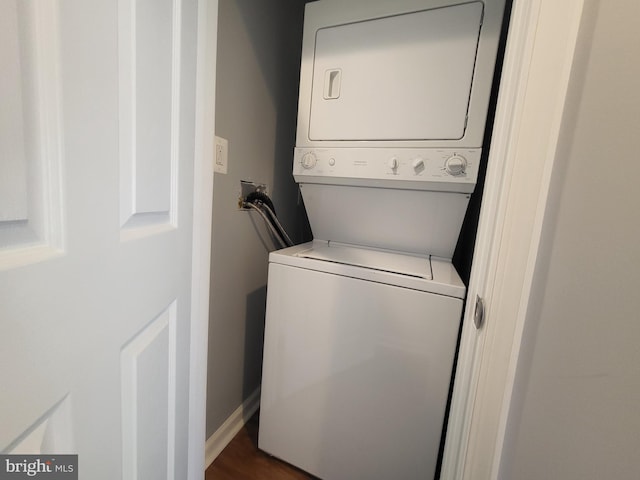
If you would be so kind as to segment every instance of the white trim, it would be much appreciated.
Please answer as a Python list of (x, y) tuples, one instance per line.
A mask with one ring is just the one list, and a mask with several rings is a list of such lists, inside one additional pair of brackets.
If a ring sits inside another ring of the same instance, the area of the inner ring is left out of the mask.
[(60, 257), (66, 253), (63, 250), (55, 249), (47, 245), (37, 244), (39, 245), (10, 248), (0, 251), (0, 271), (8, 270)]
[(514, 165), (507, 160), (511, 157), (521, 120), (525, 89), (521, 88), (526, 82), (533, 45), (540, 1), (524, 2), (516, 0), (513, 9), (510, 21), (510, 33), (505, 52), (500, 91), (496, 109), (493, 139), (489, 156), (485, 187), (470, 279), (454, 388), (447, 432), (441, 475), (443, 479), (460, 479), (465, 465), (475, 394), (478, 385), (483, 341), (482, 331), (476, 330), (473, 319), (474, 303), (477, 295), (484, 298), (488, 316), (490, 292), (486, 287), (492, 284), (495, 276), (495, 258), (500, 244), (496, 240), (504, 226), (505, 206), (504, 200)]
[(258, 409), (260, 404), (260, 387), (258, 387), (227, 419), (207, 440), (205, 448), (205, 465), (208, 468), (220, 454)]
[[(515, 322), (515, 329), (503, 392), (503, 400), (500, 414), (491, 475), (491, 479), (497, 479), (499, 474), (514, 386), (517, 366), (522, 343), (522, 336), (532, 290), (533, 280), (542, 234), (544, 215), (546, 210), (553, 169), (555, 162), (569, 84), (582, 16), (584, 0), (573, 0), (572, 6), (567, 2), (566, 11), (572, 13), (568, 17), (569, 22), (564, 22), (565, 47), (564, 60), (557, 85), (556, 99), (553, 114), (549, 120), (550, 126), (546, 153), (541, 151), (544, 163), (540, 185), (538, 199), (536, 203), (535, 216), (524, 277), (518, 312)], [(496, 289), (504, 285), (496, 284)], [(557, 43), (558, 48), (563, 43)]]
[(167, 394), (167, 471), (167, 480), (175, 480), (176, 439), (177, 389), (177, 301), (173, 301), (169, 308), (168, 335), (168, 371)]
[[(483, 204), (477, 252), (488, 252), (484, 259), (475, 257), (469, 297), (474, 298), (474, 288), (486, 299), (486, 327), (475, 333), (474, 352), (469, 384), (454, 392), (454, 403), (466, 402), (462, 421), (466, 437), (461, 439), (458, 451), (455, 475), (446, 478), (481, 480), (498, 478), (521, 338), (537, 255), (550, 178), (554, 161), (581, 15), (583, 0), (561, 2), (538, 0), (529, 5), (524, 0), (516, 0), (498, 111), (490, 162), (492, 168), (503, 158), (503, 172), (488, 171), (487, 198), (499, 198), (497, 205)], [(487, 222), (483, 211), (497, 207), (492, 221)], [(517, 65), (518, 75), (509, 76), (510, 65)], [(516, 55), (522, 50), (528, 54), (519, 60)], [(485, 228), (491, 238), (485, 244)]]
[(196, 99), (196, 129), (195, 148), (192, 271), (190, 351), (189, 395), (188, 464), (187, 480), (202, 480), (205, 469), (206, 403), (209, 310), (211, 240), (213, 189), (213, 150), (217, 37), (218, 0), (198, 0), (198, 11)]
[(171, 149), (170, 160), (170, 194), (169, 223), (174, 227), (178, 227), (178, 207), (180, 144), (181, 114), (180, 116), (181, 100), (182, 46), (182, 0), (173, 0), (172, 19), (171, 88), (171, 136), (170, 145)]
[(62, 75), (60, 70), (61, 60), (59, 6), (58, 0), (50, 0), (45, 2), (39, 1), (33, 5), (35, 20), (37, 79), (37, 100), (39, 107), (38, 129), (40, 133), (40, 153), (42, 160), (43, 197), (40, 201), (44, 216), (42, 220), (45, 233), (44, 240), (53, 250), (65, 250), (65, 234), (64, 229), (65, 211), (63, 193), (64, 127), (62, 104)]
[(136, 4), (131, 0), (119, 0), (118, 5), (118, 64), (119, 86), (118, 90), (119, 112), (119, 150), (120, 200), (119, 217), (121, 226), (125, 225), (136, 209), (135, 202), (135, 191), (136, 187), (135, 174), (135, 160), (136, 112), (135, 92), (136, 78), (136, 43), (135, 38)]

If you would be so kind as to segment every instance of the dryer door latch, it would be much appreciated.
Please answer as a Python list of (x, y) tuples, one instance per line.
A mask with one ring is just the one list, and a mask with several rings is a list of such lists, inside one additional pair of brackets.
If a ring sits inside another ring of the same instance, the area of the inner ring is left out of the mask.
[(475, 309), (474, 314), (474, 323), (477, 329), (479, 329), (483, 326), (484, 322), (484, 311), (485, 309), (484, 304), (484, 300), (478, 295), (476, 295)]

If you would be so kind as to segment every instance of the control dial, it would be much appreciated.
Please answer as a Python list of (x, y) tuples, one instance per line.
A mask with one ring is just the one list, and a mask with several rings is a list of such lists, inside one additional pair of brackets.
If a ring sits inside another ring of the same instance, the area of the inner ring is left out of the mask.
[(454, 155), (445, 160), (445, 169), (448, 174), (456, 176), (461, 175), (466, 173), (466, 169), (468, 165), (467, 159), (460, 155)]
[(302, 156), (301, 160), (301, 164), (304, 169), (311, 169), (315, 167), (317, 163), (317, 159), (316, 155), (312, 152), (307, 152)]
[(388, 160), (387, 164), (390, 169), (395, 171), (398, 167), (399, 164), (397, 158), (395, 157), (393, 157)]
[(413, 160), (412, 163), (413, 168), (416, 173), (419, 173), (424, 170), (425, 166), (424, 160), (422, 158), (418, 157)]

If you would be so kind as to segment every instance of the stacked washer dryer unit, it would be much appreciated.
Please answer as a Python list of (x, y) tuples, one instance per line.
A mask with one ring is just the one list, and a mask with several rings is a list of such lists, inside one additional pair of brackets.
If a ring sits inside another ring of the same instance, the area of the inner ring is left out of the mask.
[(304, 28), (298, 125), (293, 174), (299, 184), (315, 240), (270, 254), (259, 438), (259, 448), (325, 480), (384, 479), (431, 479), (435, 472), (465, 293), (465, 288), (451, 262), (468, 201), (476, 183), (504, 6), (504, 0), (353, 0), (341, 2), (324, 0), (307, 4)]

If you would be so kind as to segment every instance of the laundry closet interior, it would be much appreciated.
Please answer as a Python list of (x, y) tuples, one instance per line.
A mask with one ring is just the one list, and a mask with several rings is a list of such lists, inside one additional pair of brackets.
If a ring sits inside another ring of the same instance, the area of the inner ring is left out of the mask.
[[(215, 174), (214, 187), (207, 404), (207, 461), (224, 443), (232, 424), (261, 408), (260, 448), (321, 478), (385, 478), (385, 464), (397, 472), (396, 460), (406, 466), (407, 478), (418, 478), (416, 472), (429, 472), (425, 479), (437, 474), (465, 293), (470, 271), (496, 92), (495, 76), (510, 2), (412, 0), (396, 2), (310, 2), (319, 13), (314, 32), (303, 39), (305, 1), (220, 0), (216, 76), (216, 135), (229, 141), (227, 173)], [(271, 197), (279, 220), (296, 246), (268, 257), (281, 247), (258, 213), (240, 205), (247, 188), (256, 188)], [(342, 444), (362, 443), (345, 466)], [(428, 43), (439, 44), (426, 49), (427, 63), (410, 59)], [(380, 76), (372, 92), (357, 84), (372, 76)], [(331, 56), (347, 57), (345, 68)], [(311, 96), (304, 105), (299, 88)], [(455, 62), (441, 52), (454, 51)], [(406, 77), (394, 87), (398, 73)]]

